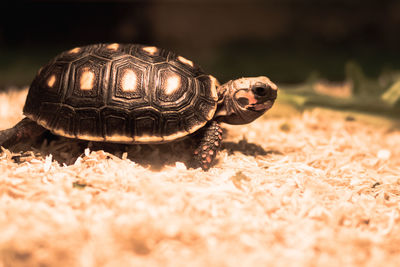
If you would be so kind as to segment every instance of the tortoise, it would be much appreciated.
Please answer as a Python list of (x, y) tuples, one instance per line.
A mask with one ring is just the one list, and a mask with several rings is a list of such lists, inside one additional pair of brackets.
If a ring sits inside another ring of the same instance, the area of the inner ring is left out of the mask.
[(277, 96), (277, 86), (265, 76), (234, 79), (220, 85), (216, 78), (206, 73), (194, 62), (165, 49), (137, 44), (107, 43), (109, 44), (96, 44), (79, 47), (61, 53), (39, 70), (30, 87), (23, 110), (25, 117), (12, 128), (0, 131), (0, 146), (7, 148), (39, 136), (48, 130), (54, 134), (69, 138), (103, 142), (111, 142), (129, 144), (155, 144), (175, 141), (188, 137), (195, 138), (196, 144), (193, 155), (193, 166), (208, 170), (220, 147), (222, 138), (221, 122), (231, 124), (248, 124), (265, 113), (273, 104)]

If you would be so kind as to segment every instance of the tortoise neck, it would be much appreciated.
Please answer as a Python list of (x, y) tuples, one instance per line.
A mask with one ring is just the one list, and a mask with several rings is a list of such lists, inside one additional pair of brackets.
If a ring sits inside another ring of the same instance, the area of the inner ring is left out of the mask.
[(221, 85), (217, 88), (218, 98), (218, 103), (219, 105), (223, 103), (225, 100), (225, 98), (229, 91), (230, 85), (231, 87), (232, 80)]

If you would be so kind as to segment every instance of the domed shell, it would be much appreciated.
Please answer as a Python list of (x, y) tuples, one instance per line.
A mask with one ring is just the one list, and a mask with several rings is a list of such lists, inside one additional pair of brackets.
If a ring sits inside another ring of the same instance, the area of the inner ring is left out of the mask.
[(62, 53), (41, 69), (31, 85), (24, 108), (24, 115), (56, 134), (67, 137), (96, 141), (105, 141), (123, 143), (158, 143), (176, 140), (196, 131), (213, 118), (217, 104), (216, 80), (211, 76), (206, 74), (193, 62), (170, 51), (151, 46), (113, 43), (115, 44), (101, 44), (78, 47)]

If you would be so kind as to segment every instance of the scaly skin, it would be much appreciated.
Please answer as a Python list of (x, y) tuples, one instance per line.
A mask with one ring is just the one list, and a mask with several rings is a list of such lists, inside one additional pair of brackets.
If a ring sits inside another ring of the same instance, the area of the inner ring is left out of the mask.
[(27, 118), (25, 118), (19, 122), (12, 128), (0, 131), (0, 146), (5, 148), (9, 148), (19, 143), (24, 142), (30, 139), (34, 139), (46, 131), (46, 129), (42, 127), (35, 122)]
[(194, 167), (200, 167), (204, 170), (208, 170), (211, 166), (211, 165), (217, 154), (220, 148), (222, 140), (222, 129), (217, 121), (212, 121), (204, 127), (199, 135), (200, 141), (197, 147), (194, 152), (193, 163)]

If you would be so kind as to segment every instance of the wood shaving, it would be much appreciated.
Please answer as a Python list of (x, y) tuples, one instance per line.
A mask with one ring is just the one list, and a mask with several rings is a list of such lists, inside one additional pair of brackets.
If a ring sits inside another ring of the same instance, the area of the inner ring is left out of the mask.
[[(240, 126), (225, 126), (225, 141), (216, 163), (208, 172), (187, 168), (187, 158), (191, 156), (182, 143), (166, 146), (118, 146), (116, 150), (105, 145), (82, 143), (64, 139), (46, 141), (31, 152), (20, 153), (4, 150), (0, 153), (0, 266), (397, 266), (400, 261), (400, 133), (397, 122), (351, 114), (353, 120), (347, 120), (346, 112), (313, 109), (302, 112), (287, 112), (290, 108), (278, 102), (271, 111), (252, 124)], [(23, 117), (21, 113), (26, 91), (0, 93), (0, 125), (2, 129), (10, 127)]]

